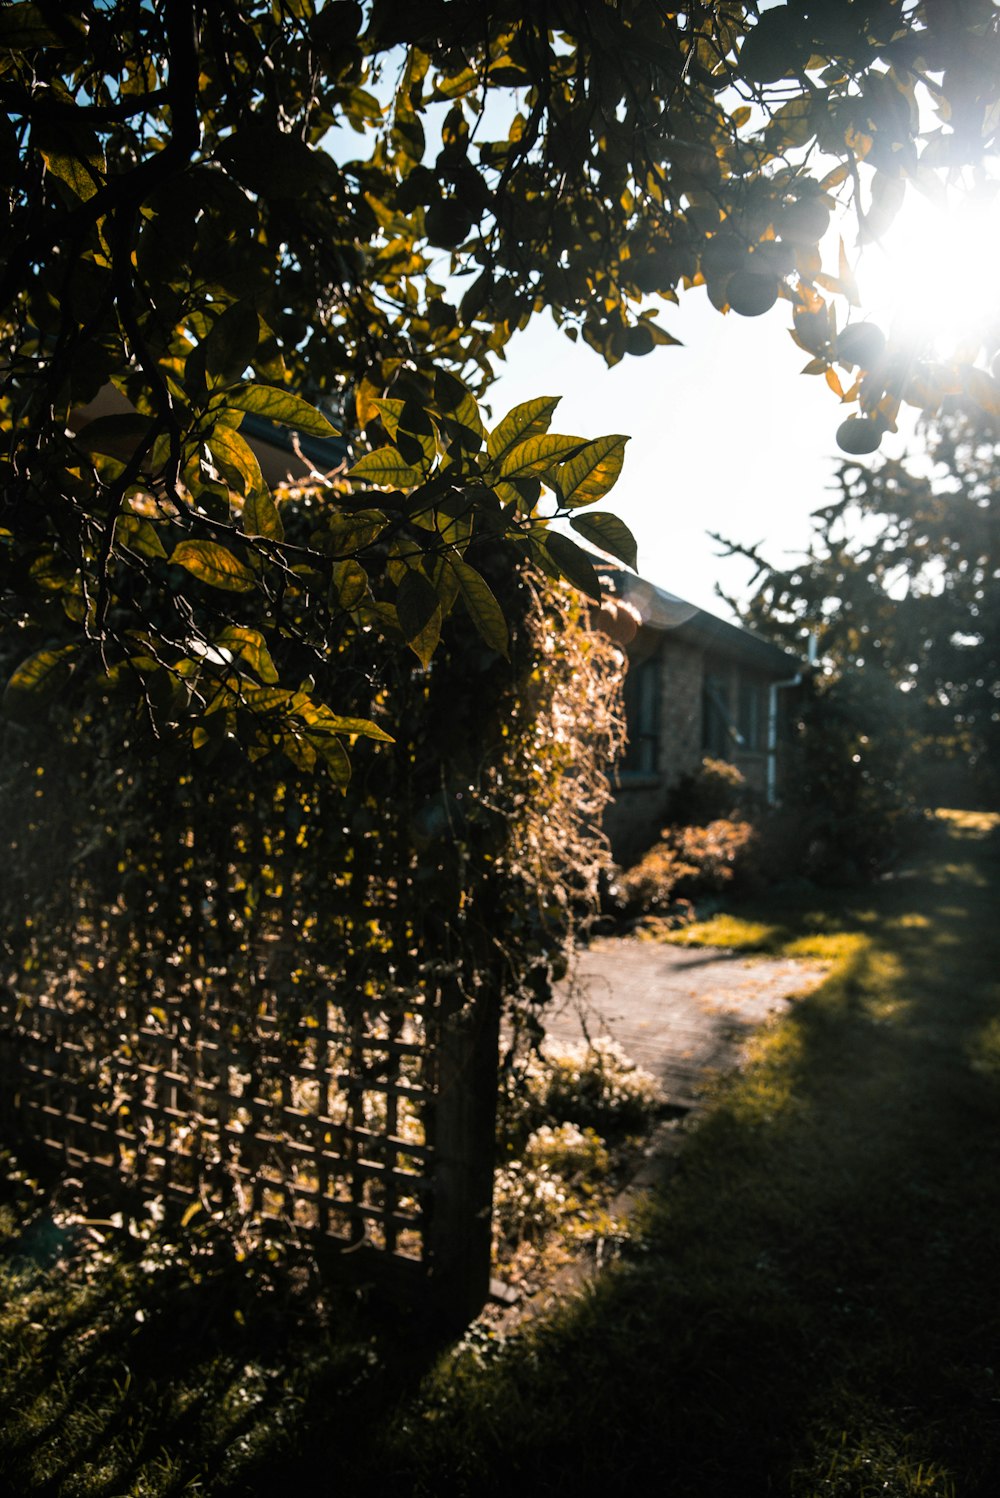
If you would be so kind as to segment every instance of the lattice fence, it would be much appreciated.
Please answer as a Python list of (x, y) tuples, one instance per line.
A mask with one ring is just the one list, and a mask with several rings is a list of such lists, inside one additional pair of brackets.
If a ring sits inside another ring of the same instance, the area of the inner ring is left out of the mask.
[(239, 1232), (276, 1235), (353, 1266), (413, 1283), (457, 1320), (478, 1310), (488, 1290), (500, 1008), (544, 1000), (549, 964), (563, 955), (575, 905), (592, 899), (604, 855), (598, 829), (616, 737), (617, 656), (569, 624), (578, 605), (564, 594), (547, 601), (517, 579), (523, 620), (508, 662), (461, 628), (427, 672), (407, 654), (373, 669), (366, 653), (339, 655), (331, 667), (348, 706), (405, 727), (392, 745), (356, 746), (347, 794), (285, 752), (251, 764), (227, 739), (206, 758), (193, 750), (155, 753), (113, 702), (68, 713), (50, 737), (0, 725), (0, 1112), (86, 1185), (98, 1178), (127, 1196), (161, 1197), (230, 1216)]
[(489, 1243), (491, 1095), (495, 1097), (496, 1023), (485, 996), (477, 1012), (450, 1006), (446, 989), (400, 990), (348, 1006), (334, 1000), (335, 989), (322, 982), (302, 1005), (295, 1027), (281, 1028), (265, 1003), (252, 1024), (236, 1021), (208, 982), (195, 1008), (186, 997), (153, 1003), (142, 1025), (131, 1029), (131, 1007), (109, 1004), (98, 1026), (92, 1004), (74, 986), (33, 998), (0, 995), (0, 1054), (6, 1102), (35, 1143), (90, 1180), (96, 1172), (139, 1193), (229, 1212), (252, 1233), (275, 1225), (312, 1245), (342, 1252), (366, 1251), (356, 1261), (366, 1272), (447, 1282), (449, 1296), (482, 1297)]

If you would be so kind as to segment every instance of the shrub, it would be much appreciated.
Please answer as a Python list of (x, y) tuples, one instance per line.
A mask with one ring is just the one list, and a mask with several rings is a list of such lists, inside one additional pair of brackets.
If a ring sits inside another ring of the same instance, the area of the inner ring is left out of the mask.
[(543, 1085), (544, 1107), (549, 1116), (572, 1120), (583, 1128), (594, 1128), (603, 1135), (622, 1134), (637, 1130), (646, 1124), (663, 1101), (659, 1086), (651, 1075), (631, 1061), (619, 1043), (604, 1035), (589, 1042), (581, 1042), (545, 1059), (547, 1075)]
[(755, 883), (759, 877), (756, 855), (757, 833), (751, 822), (737, 819), (718, 819), (705, 826), (684, 826), (665, 829), (659, 841), (629, 870), (619, 875), (616, 884), (616, 902), (621, 913), (630, 916), (666, 913), (681, 900), (719, 892), (736, 883)]
[(500, 1096), (498, 1133), (501, 1152), (532, 1157), (550, 1165), (559, 1154), (581, 1146), (567, 1131), (574, 1127), (585, 1141), (590, 1133), (604, 1137), (625, 1134), (641, 1129), (654, 1116), (663, 1099), (658, 1084), (650, 1074), (632, 1062), (619, 1044), (606, 1036), (554, 1051), (545, 1046), (504, 1073)]
[(736, 818), (750, 810), (754, 801), (754, 793), (743, 774), (735, 765), (723, 760), (705, 757), (697, 770), (682, 777), (669, 793), (665, 821), (672, 826), (703, 826), (716, 821)]
[(515, 1160), (496, 1171), (494, 1179), (493, 1226), (496, 1240), (510, 1246), (541, 1236), (555, 1226), (569, 1202), (569, 1192), (563, 1179), (547, 1165), (533, 1167), (520, 1160)]
[(545, 1167), (567, 1179), (582, 1175), (592, 1179), (605, 1175), (610, 1167), (610, 1157), (605, 1143), (593, 1128), (587, 1127), (582, 1129), (575, 1123), (568, 1121), (555, 1125), (543, 1124), (530, 1135), (526, 1145), (524, 1159), (529, 1166)]

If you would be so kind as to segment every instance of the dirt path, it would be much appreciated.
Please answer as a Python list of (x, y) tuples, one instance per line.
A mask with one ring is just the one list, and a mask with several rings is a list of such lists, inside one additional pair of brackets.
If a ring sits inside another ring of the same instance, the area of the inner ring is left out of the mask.
[(692, 1106), (707, 1075), (736, 1064), (748, 1035), (770, 1016), (786, 1009), (795, 997), (811, 991), (823, 980), (827, 969), (819, 962), (758, 957), (715, 948), (685, 948), (632, 937), (599, 939), (579, 954), (575, 973), (558, 986), (555, 1004), (546, 1015), (546, 1031), (554, 1045), (607, 1034), (621, 1043), (628, 1055), (659, 1079), (670, 1101), (682, 1109)]

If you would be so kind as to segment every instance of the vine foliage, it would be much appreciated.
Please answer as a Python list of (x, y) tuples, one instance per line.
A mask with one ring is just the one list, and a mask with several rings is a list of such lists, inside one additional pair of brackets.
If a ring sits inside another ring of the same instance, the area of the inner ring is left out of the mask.
[[(79, 1166), (241, 1224), (280, 1219), (311, 1240), (377, 1248), (394, 1259), (424, 1259), (447, 1279), (477, 1223), (487, 1225), (473, 1276), (478, 1282), (488, 1262), (488, 1215), (500, 1008), (537, 1015), (553, 971), (564, 967), (575, 926), (594, 906), (605, 851), (596, 830), (608, 791), (607, 770), (621, 738), (619, 695), (622, 659), (604, 637), (584, 629), (578, 596), (561, 586), (538, 587), (510, 566), (490, 579), (514, 624), (507, 658), (451, 621), (429, 667), (405, 647), (380, 662), (380, 691), (369, 711), (408, 725), (391, 743), (358, 747), (349, 789), (277, 755), (252, 764), (234, 743), (223, 746), (207, 772), (193, 749), (147, 762), (129, 751), (127, 727), (105, 702), (60, 713), (62, 733), (40, 742), (16, 723), (3, 728), (4, 860), (13, 876), (3, 884), (5, 983), (0, 1031), (13, 1104), (33, 1134)], [(363, 637), (350, 646), (353, 679), (368, 691)]]

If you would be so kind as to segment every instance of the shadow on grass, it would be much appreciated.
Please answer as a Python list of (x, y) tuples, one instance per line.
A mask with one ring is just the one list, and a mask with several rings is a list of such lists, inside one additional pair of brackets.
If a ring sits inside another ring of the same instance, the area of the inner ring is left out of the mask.
[(425, 1327), (372, 1323), (368, 1309), (347, 1297), (311, 1302), (240, 1271), (122, 1264), (109, 1255), (59, 1282), (51, 1264), (7, 1272), (18, 1284), (17, 1306), (0, 1317), (0, 1475), (18, 1495), (331, 1492), (345, 1486), (377, 1495), (660, 1491), (692, 1498), (726, 1495), (949, 1495), (991, 1498), (1000, 1490), (1000, 951), (996, 855), (985, 836), (955, 826), (915, 876), (880, 885), (867, 904), (825, 916), (826, 928), (850, 937), (828, 982), (761, 1037), (748, 1070), (724, 1083), (685, 1147), (679, 1170), (650, 1206), (626, 1260), (551, 1318), (503, 1342), (482, 1334), (439, 1356)]
[(421, 1400), (397, 1419), (389, 1467), (398, 1492), (565, 1493), (602, 1486), (612, 1493), (639, 1485), (679, 1494), (996, 1494), (1000, 1482), (1000, 1101), (997, 864), (985, 842), (956, 831), (915, 879), (892, 881), (873, 893), (871, 910), (844, 911), (842, 929), (858, 933), (854, 951), (824, 986), (763, 1037), (747, 1073), (726, 1083), (686, 1147), (679, 1172), (654, 1204), (629, 1263), (484, 1366), (469, 1354), (445, 1360)]

